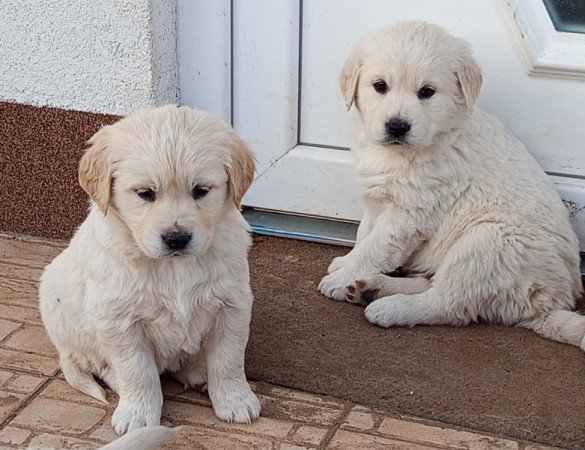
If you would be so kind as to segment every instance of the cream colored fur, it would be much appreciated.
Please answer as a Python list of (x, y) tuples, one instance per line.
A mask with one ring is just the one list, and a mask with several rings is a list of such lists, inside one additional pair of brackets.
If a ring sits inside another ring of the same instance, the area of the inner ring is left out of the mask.
[[(247, 383), (244, 372), (244, 353), (248, 337), (252, 302), (247, 257), (251, 241), (248, 227), (239, 210), (240, 200), (252, 181), (255, 167), (253, 156), (245, 144), (230, 127), (202, 113), (185, 107), (167, 106), (135, 113), (95, 134), (80, 164), (80, 183), (93, 200), (88, 217), (79, 228), (68, 246), (44, 271), (40, 285), (40, 311), (48, 334), (59, 352), (61, 368), (68, 382), (76, 388), (106, 403), (105, 392), (93, 377), (101, 378), (120, 395), (112, 420), (113, 427), (119, 433), (160, 422), (162, 398), (159, 374), (167, 371), (187, 387), (206, 383), (215, 413), (224, 421), (249, 422), (259, 416), (260, 404)], [(192, 240), (182, 249), (167, 248), (162, 236), (170, 232), (190, 233)], [(139, 197), (146, 188), (156, 193), (153, 201)], [(193, 190), (197, 185), (209, 191), (196, 199)]]
[[(359, 227), (356, 245), (349, 254), (333, 261), (320, 284), (320, 292), (333, 299), (363, 302), (366, 293), (380, 297), (366, 307), (365, 315), (370, 322), (384, 327), (435, 324), (463, 325), (480, 320), (527, 327), (546, 337), (585, 348), (585, 317), (570, 311), (581, 294), (578, 242), (569, 222), (567, 212), (553, 185), (523, 145), (493, 116), (473, 107), (480, 91), (482, 75), (467, 43), (450, 35), (440, 27), (420, 22), (407, 22), (372, 33), (358, 42), (342, 70), (340, 78), (341, 88), (348, 107), (355, 106), (357, 110), (357, 135), (353, 150), (366, 213)], [(398, 118), (412, 125), (402, 142), (389, 142), (385, 123)], [(407, 279), (382, 276), (400, 267), (429, 279)], [(431, 87), (436, 93), (428, 98), (419, 98), (423, 86)], [(372, 85), (381, 80), (388, 84), (387, 92), (377, 92)]]

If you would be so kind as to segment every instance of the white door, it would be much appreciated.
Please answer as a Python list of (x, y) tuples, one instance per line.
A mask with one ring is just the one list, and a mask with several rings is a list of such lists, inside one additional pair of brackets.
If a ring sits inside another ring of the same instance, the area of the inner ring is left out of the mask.
[[(181, 102), (209, 110), (230, 122), (256, 152), (259, 164), (258, 175), (244, 202), (248, 206), (270, 210), (342, 220), (357, 221), (361, 216), (359, 196), (353, 177), (350, 152), (353, 114), (347, 112), (338, 87), (338, 73), (356, 38), (371, 30), (405, 20), (423, 20), (436, 23), (471, 42), (486, 77), (479, 106), (498, 115), (528, 147), (555, 181), (565, 199), (574, 202), (574, 220), (585, 244), (585, 193), (585, 106), (585, 35), (572, 34), (568, 43), (557, 43), (557, 70), (544, 63), (541, 72), (530, 65), (530, 51), (543, 60), (546, 49), (529, 47), (523, 27), (544, 29), (555, 38), (559, 33), (551, 26), (541, 1), (499, 0), (304, 0), (223, 0), (218, 2), (179, 0), (178, 18)], [(518, 16), (528, 16), (525, 23), (516, 23)], [(544, 41), (538, 35), (535, 41), (540, 44)]]

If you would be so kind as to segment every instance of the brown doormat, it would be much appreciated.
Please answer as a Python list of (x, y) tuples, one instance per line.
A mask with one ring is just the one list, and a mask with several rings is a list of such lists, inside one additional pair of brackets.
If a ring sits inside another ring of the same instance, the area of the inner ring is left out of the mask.
[(399, 414), (412, 415), (506, 436), (575, 449), (585, 449), (585, 353), (574, 347), (546, 340), (527, 330), (488, 324), (480, 324), (460, 328), (432, 326), (384, 329), (369, 324), (363, 316), (363, 307), (327, 299), (318, 293), (317, 286), (332, 258), (348, 252), (346, 248), (282, 239), (256, 236), (251, 256), (252, 284), (256, 297), (247, 356), (247, 372), (251, 378), (320, 394), (329, 395)]

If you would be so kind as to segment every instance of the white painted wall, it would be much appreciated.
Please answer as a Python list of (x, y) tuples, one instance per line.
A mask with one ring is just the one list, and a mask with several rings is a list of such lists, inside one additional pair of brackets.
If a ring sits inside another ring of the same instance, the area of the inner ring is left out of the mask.
[(44, 0), (40, 1), (2, 0), (0, 4), (0, 100), (40, 106), (49, 106), (97, 113), (124, 114), (139, 107), (178, 101), (178, 83), (175, 36), (176, 8), (174, 0)]

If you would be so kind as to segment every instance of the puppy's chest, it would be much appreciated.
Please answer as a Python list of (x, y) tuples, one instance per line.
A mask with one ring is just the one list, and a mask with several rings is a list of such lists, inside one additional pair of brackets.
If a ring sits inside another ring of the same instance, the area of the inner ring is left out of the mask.
[(221, 307), (221, 301), (211, 296), (201, 296), (185, 293), (174, 298), (159, 298), (159, 304), (150, 311), (147, 317), (142, 320), (144, 332), (155, 350), (157, 357), (163, 365), (166, 365), (165, 360), (173, 359), (180, 353), (196, 354), (200, 349), (201, 344), (209, 332), (215, 318)]
[(434, 214), (449, 209), (461, 192), (465, 190), (467, 183), (462, 180), (453, 179), (447, 180), (420, 177), (415, 174), (383, 173), (385, 174), (363, 174), (359, 179), (364, 197), (375, 203), (379, 203), (387, 205), (393, 205), (404, 210), (421, 213)]

